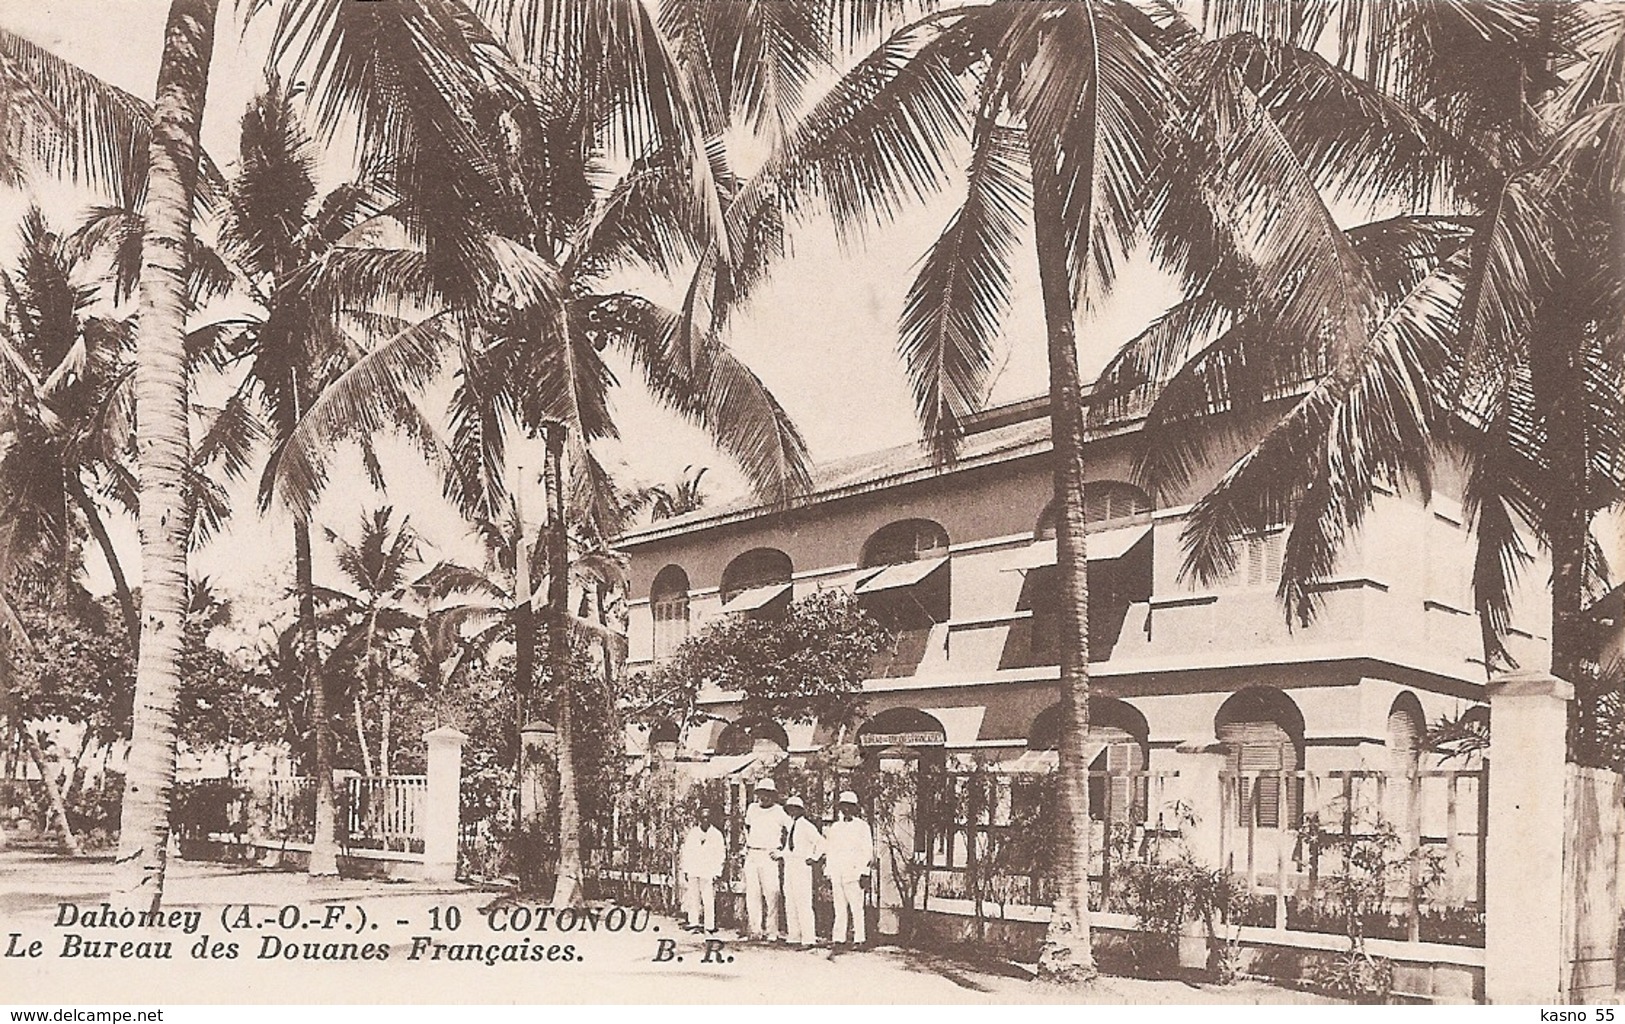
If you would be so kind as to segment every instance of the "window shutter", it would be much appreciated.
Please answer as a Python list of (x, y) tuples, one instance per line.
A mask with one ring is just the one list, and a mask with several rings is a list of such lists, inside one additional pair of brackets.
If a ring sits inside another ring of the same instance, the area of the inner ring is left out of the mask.
[[(1217, 738), (1228, 747), (1228, 766), (1230, 771), (1240, 773), (1276, 773), (1297, 768), (1295, 752), (1290, 738), (1276, 722), (1235, 722), (1220, 727)], [(1277, 773), (1253, 778), (1240, 778), (1238, 788), (1237, 825), (1244, 827), (1254, 821), (1256, 798), (1256, 822), (1259, 828), (1282, 828), (1282, 779)]]

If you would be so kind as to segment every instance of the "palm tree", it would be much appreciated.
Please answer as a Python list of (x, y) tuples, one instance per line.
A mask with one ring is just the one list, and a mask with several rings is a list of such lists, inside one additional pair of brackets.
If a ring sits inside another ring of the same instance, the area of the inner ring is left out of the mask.
[[(611, 346), (630, 359), (658, 399), (711, 432), (764, 494), (780, 498), (807, 486), (805, 446), (771, 394), (713, 333), (692, 330), (693, 317), (606, 285), (622, 266), (643, 266), (662, 273), (717, 239), (721, 196), (678, 68), (643, 4), (600, 0), (591, 4), (510, 3), (486, 5), (487, 23), (454, 4), (332, 5), (304, 20), (287, 12), (278, 24), (275, 50), (324, 92), (345, 101), (316, 108), (330, 132), (343, 114), (359, 121), (363, 154), (385, 165), (400, 199), (389, 211), (423, 251), (384, 262), (337, 250), (328, 260), (326, 301), (346, 305), (388, 273), (422, 284), (426, 306), (456, 310), (461, 330), (458, 383), (452, 397), (448, 494), (474, 522), (504, 514), (507, 435), (516, 428), (544, 440), (547, 478), (607, 481), (592, 455), (591, 444), (614, 434), (606, 397), (612, 376), (599, 353)], [(384, 421), (377, 396), (398, 393), (429, 356), (421, 349), (381, 346), (316, 402), (284, 451), (322, 451), (335, 423)], [(631, 159), (629, 171), (607, 191), (594, 185), (601, 162), (618, 153)], [(552, 643), (549, 675), (557, 689), (568, 683), (568, 644)], [(562, 496), (555, 488), (549, 548), (564, 558)], [(567, 604), (552, 593), (548, 613), (553, 631), (566, 629)], [(408, 93), (413, 118), (387, 115)], [(570, 898), (574, 869), (560, 872), (562, 896)], [(607, 489), (589, 486), (601, 508), (611, 501)]]
[[(1577, 679), (1586, 647), (1580, 626), (1583, 596), (1598, 563), (1588, 535), (1591, 516), (1625, 490), (1622, 450), (1617, 246), (1608, 244), (1609, 211), (1617, 202), (1618, 181), (1608, 161), (1618, 143), (1622, 45), (1618, 20), (1598, 19), (1585, 5), (1501, 3), (1466, 9), (1444, 4), (1363, 5), (1350, 1), (1351, 25), (1335, 67), (1312, 51), (1324, 23), (1259, 23), (1260, 12), (1238, 4), (1214, 5), (1215, 24), (1273, 56), (1255, 90), (1269, 97), (1285, 141), (1306, 163), (1329, 156), (1316, 175), (1411, 207), (1411, 212), (1346, 231), (1347, 246), (1371, 296), (1368, 343), (1304, 393), (1275, 427), (1191, 510), (1184, 571), (1207, 580), (1233, 568), (1235, 537), (1295, 512), (1283, 564), (1281, 595), (1291, 619), (1308, 621), (1340, 546), (1370, 507), (1376, 481), (1409, 481), (1427, 487), (1432, 454), (1441, 443), (1464, 450), (1470, 468), (1465, 505), (1479, 543), (1473, 582), (1490, 664), (1502, 657), (1514, 580), (1527, 559), (1520, 522), (1553, 551), (1553, 669)], [(1216, 310), (1234, 306), (1216, 286), (1156, 324), (1105, 376), (1125, 395), (1146, 384), (1156, 395), (1148, 421), (1150, 467), (1186, 465), (1199, 450), (1183, 426), (1206, 411), (1206, 396), (1222, 379), (1237, 406), (1260, 403), (1271, 390), (1319, 376), (1313, 364), (1236, 376), (1266, 326), (1242, 316), (1205, 349), (1199, 343)], [(1308, 116), (1331, 90), (1307, 90), (1306, 66), (1384, 116), (1363, 128), (1380, 159), (1352, 160), (1346, 148), (1319, 149), (1305, 124), (1358, 120)]]
[(142, 635), (137, 666), (135, 706), (122, 812), (119, 851), (124, 893), (131, 903), (157, 910), (162, 898), (169, 832), (169, 798), (175, 770), (175, 708), (186, 605), (188, 512), (185, 481), (190, 467), (185, 333), (188, 252), (200, 150), (198, 140), (212, 51), (217, 0), (173, 0), (166, 26), (149, 154), (144, 259), (139, 285), (135, 396), (140, 487), (139, 512), (143, 561)]
[(369, 694), (376, 694), (379, 708), (377, 776), (390, 775), (393, 696), (384, 661), (391, 643), (418, 626), (423, 616), (413, 608), (413, 593), (424, 589), (428, 580), (414, 579), (407, 570), (418, 557), (418, 537), (405, 516), (398, 525), (392, 522), (393, 508), (386, 505), (362, 517), (358, 540), (352, 543), (329, 529), (325, 531), (328, 541), (336, 547), (336, 561), (352, 592), (332, 591), (328, 596), (337, 602), (336, 612), (345, 624), (333, 657), (346, 662), (360, 662), (361, 676), (351, 693), (357, 741), (367, 777), (375, 774), (367, 737), (363, 707)]
[[(223, 247), (259, 309), (193, 332), (199, 348), (223, 368), (244, 360), (248, 367), (217, 421), (229, 426), (255, 421), (253, 409), (263, 410), (272, 450), (261, 477), (260, 502), (264, 510), (277, 498), (292, 513), (301, 645), (312, 712), (317, 797), (315, 836), (309, 870), (316, 875), (337, 873), (335, 799), (332, 787), (333, 741), (328, 725), (328, 685), (320, 667), (311, 538), (311, 511), (327, 480), (328, 453), (290, 445), (290, 439), (337, 377), (366, 356), (365, 338), (383, 335), (394, 348), (444, 344), (442, 318), (434, 315), (411, 321), (388, 311), (388, 302), (401, 306), (400, 291), (381, 281), (375, 293), (341, 309), (311, 298), (322, 285), (323, 260), (373, 214), (377, 200), (368, 184), (344, 184), (318, 196), (312, 148), (287, 90), (275, 78), (251, 103), (241, 122), (241, 170), (227, 192)], [(351, 420), (331, 424), (330, 442), (352, 437), (361, 443), (365, 465), (376, 481), (379, 475), (371, 441), (376, 423)], [(422, 428), (410, 399), (395, 392), (373, 397), (394, 423)], [(387, 256), (391, 250), (353, 246), (357, 254)]]
[(709, 467), (685, 466), (681, 475), (672, 484), (657, 484), (639, 489), (628, 496), (623, 505), (623, 513), (636, 515), (646, 509), (652, 520), (669, 519), (696, 511), (704, 506), (706, 499), (701, 483)]
[(844, 231), (859, 231), (894, 214), (910, 194), (922, 194), (946, 184), (945, 155), (955, 139), (970, 138), (966, 201), (924, 259), (903, 313), (901, 343), (922, 421), (940, 459), (952, 459), (960, 422), (981, 403), (999, 322), (1008, 304), (1009, 270), (1025, 215), (1031, 212), (1047, 331), (1062, 618), (1060, 684), (1064, 726), (1060, 768), (1057, 891), (1040, 965), (1046, 975), (1071, 981), (1095, 974), (1088, 919), (1089, 838), (1086, 760), (1088, 681), (1087, 586), (1082, 491), (1083, 408), (1076, 347), (1075, 309), (1112, 282), (1113, 266), (1130, 236), (1171, 90), (1153, 57), (1154, 27), (1127, 4), (1092, 0), (1084, 3), (1000, 3), (933, 13), (896, 32), (854, 67), (794, 128), (752, 181), (744, 185), (730, 215), (743, 220), (770, 198), (792, 211), (816, 195)]
[[(1118, 263), (1138, 244), (1183, 281), (1189, 295), (1118, 360), (1101, 409), (1133, 400), (1147, 368), (1205, 360), (1220, 371), (1180, 390), (1191, 416), (1264, 402), (1282, 378), (1297, 383), (1329, 368), (1336, 388), (1348, 392), (1372, 362), (1383, 371), (1362, 397), (1380, 427), (1373, 461), (1382, 466), (1422, 435), (1419, 405), (1391, 361), (1393, 339), (1377, 335), (1371, 273), (1387, 282), (1434, 226), (1414, 223), (1369, 231), (1364, 256), (1339, 228), (1320, 187), (1329, 180), (1367, 189), (1405, 179), (1416, 132), (1385, 99), (1308, 49), (1274, 46), (1242, 32), (1208, 41), (1172, 10), (1111, 3), (997, 3), (930, 14), (894, 33), (813, 107), (736, 199), (730, 219), (771, 201), (792, 212), (816, 196), (844, 231), (859, 232), (894, 215), (908, 197), (941, 188), (955, 140), (969, 138), (965, 202), (922, 262), (901, 319), (901, 345), (926, 433), (940, 459), (951, 459), (960, 422), (984, 399), (995, 337), (1009, 301), (1009, 263), (1030, 212), (1047, 330), (1065, 638), (1061, 683), (1069, 736), (1062, 748), (1062, 812), (1068, 844), (1044, 965), (1050, 973), (1086, 976), (1092, 971), (1085, 918), (1087, 846), (1081, 743), (1087, 728), (1087, 602), (1079, 459), (1083, 429), (1073, 310), (1110, 289)], [(1189, 482), (1189, 429), (1162, 431), (1188, 443), (1158, 467), (1157, 490), (1173, 490)], [(1317, 121), (1291, 105), (1314, 98), (1333, 115)], [(1295, 24), (1327, 24), (1323, 16), (1302, 12), (1282, 20)], [(1234, 5), (1264, 18), (1268, 6), (1242, 3)]]
[(15, 525), (10, 539), (18, 552), (55, 553), (63, 575), (73, 570), (66, 557), (80, 529), (71, 509), (80, 515), (107, 563), (132, 645), (138, 640), (139, 624), (135, 600), (99, 506), (89, 491), (101, 480), (126, 474), (127, 440), (120, 429), (127, 424), (130, 323), (89, 313), (98, 289), (84, 281), (83, 263), (73, 246), (48, 227), (40, 210), (33, 206), (23, 214), (20, 236), (21, 249), (16, 273), (0, 273), (6, 304), (0, 327), (0, 386), (4, 392), (5, 446), (0, 451), (0, 514)]

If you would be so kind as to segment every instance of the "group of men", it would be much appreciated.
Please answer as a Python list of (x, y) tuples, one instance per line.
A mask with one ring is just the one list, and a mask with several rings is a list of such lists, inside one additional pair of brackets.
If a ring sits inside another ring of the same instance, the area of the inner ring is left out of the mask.
[[(833, 943), (846, 944), (850, 926), (851, 943), (861, 946), (866, 940), (864, 898), (874, 858), (872, 831), (859, 815), (858, 795), (848, 789), (837, 797), (836, 818), (824, 833), (806, 814), (804, 800), (791, 794), (780, 806), (775, 780), (765, 777), (754, 786), (755, 801), (746, 809), (744, 874), (748, 936), (769, 941), (783, 941), (787, 930), (789, 942), (804, 947), (817, 946), (813, 912), (814, 866), (821, 862), (831, 885), (834, 905)], [(700, 807), (696, 825), (685, 835), (680, 854), (680, 868), (685, 877), (684, 904), (688, 930), (715, 932), (715, 882), (721, 874), (726, 853), (724, 836), (715, 825), (710, 807)], [(780, 930), (779, 901), (782, 893), (786, 930)]]

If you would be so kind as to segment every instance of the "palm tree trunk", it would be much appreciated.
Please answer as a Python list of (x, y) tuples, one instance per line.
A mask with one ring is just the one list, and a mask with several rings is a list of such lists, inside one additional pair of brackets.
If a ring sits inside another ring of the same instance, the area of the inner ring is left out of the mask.
[(365, 776), (369, 778), (374, 777), (374, 767), (365, 732), (363, 706), (363, 696), (372, 689), (375, 672), (374, 647), (376, 640), (376, 609), (368, 612), (368, 625), (364, 649), (362, 685), (355, 690), (352, 701), (355, 727)]
[(1089, 880), (1091, 829), (1088, 802), (1088, 765), (1083, 756), (1088, 729), (1088, 594), (1082, 466), (1083, 419), (1072, 300), (1060, 198), (1055, 176), (1057, 156), (1052, 142), (1030, 135), (1036, 249), (1048, 342), (1060, 613), (1060, 691), (1061, 733), (1057, 781), (1058, 829), (1055, 876), (1056, 894), (1038, 966), (1041, 975), (1068, 982), (1087, 980), (1096, 975), (1089, 921)]
[(579, 903), (582, 870), (579, 791), (573, 751), (573, 688), (571, 684), (571, 649), (569, 623), (568, 553), (565, 517), (562, 466), (566, 427), (552, 422), (546, 429), (546, 477), (548, 508), (547, 538), (548, 602), (547, 624), (549, 672), (556, 696), (556, 726), (559, 797), (559, 862), (551, 904), (557, 908)]
[(71, 798), (78, 789), (87, 771), (85, 761), (95, 739), (95, 732), (87, 725), (84, 730), (79, 748), (71, 764), (63, 794), (64, 803)]
[(151, 136), (143, 264), (140, 272), (135, 387), (139, 473), (139, 522), (143, 562), (143, 606), (131, 739), (123, 799), (118, 860), (121, 892), (129, 905), (157, 910), (161, 904), (170, 830), (169, 817), (176, 754), (175, 711), (187, 594), (187, 517), (184, 486), (189, 460), (188, 403), (184, 342), (188, 303), (186, 261), (189, 248), (200, 131), (219, 0), (173, 0), (166, 27)]
[(66, 476), (67, 488), (84, 516), (108, 566), (129, 637), (132, 651), (139, 651), (140, 635), (139, 612), (119, 558), (98, 508), (86, 491), (76, 472), (68, 472)]
[(298, 589), (301, 644), (304, 676), (309, 702), (309, 717), (314, 739), (315, 808), (313, 841), (308, 870), (310, 876), (332, 876), (337, 874), (336, 801), (333, 783), (334, 752), (326, 689), (326, 679), (319, 662), (309, 521), (297, 517), (295, 523), (296, 585)]
[(365, 733), (361, 690), (358, 689), (353, 697), (353, 716), (360, 753), (362, 760), (363, 774), (369, 778), (375, 776), (373, 764)]
[(36, 733), (24, 724), (22, 729), (29, 756), (40, 775), (45, 788), (52, 813), (58, 821), (61, 829), (63, 846), (71, 856), (81, 856), (83, 851), (73, 831), (66, 807), (65, 800), (56, 775), (47, 764)]
[(1587, 506), (1587, 466), (1590, 451), (1585, 422), (1584, 328), (1564, 316), (1557, 316), (1546, 346), (1557, 351), (1531, 361), (1536, 377), (1549, 376), (1550, 411), (1547, 426), (1555, 483), (1549, 529), (1552, 558), (1552, 673), (1572, 684), (1580, 684), (1586, 652), (1591, 648), (1584, 611), (1590, 522)]
[(380, 688), (381, 715), (380, 722), (379, 766), (379, 777), (388, 778), (391, 774), (392, 694), (387, 684)]
[(515, 614), (515, 700), (514, 747), (517, 767), (522, 771), (523, 745), (520, 733), (526, 723), (529, 699), (535, 677), (536, 625), (534, 607), (531, 601), (531, 578), (529, 550), (523, 511), (522, 493), (524, 472), (522, 466), (519, 473), (520, 481), (514, 492), (517, 531), (514, 542), (515, 564), (514, 588)]

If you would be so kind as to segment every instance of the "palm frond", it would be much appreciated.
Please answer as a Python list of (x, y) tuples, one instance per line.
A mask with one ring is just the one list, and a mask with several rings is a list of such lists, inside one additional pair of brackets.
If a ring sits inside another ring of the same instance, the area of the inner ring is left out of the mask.
[(899, 325), (899, 351), (907, 367), (916, 405), (927, 439), (939, 461), (952, 460), (964, 420), (982, 405), (996, 337), (1010, 305), (1010, 261), (1020, 237), (1031, 194), (1024, 163), (1025, 140), (1017, 130), (998, 127), (989, 114), (977, 126), (965, 200), (926, 255), (908, 293)]
[(111, 196), (138, 194), (143, 190), (152, 113), (150, 106), (11, 31), (0, 29), (0, 119), (5, 125), (3, 148), (0, 152), (0, 176), (10, 184), (20, 184), (24, 165), (31, 162), (50, 174), (66, 176), (98, 188)]
[(809, 460), (804, 441), (768, 388), (720, 340), (705, 332), (694, 332), (704, 343), (697, 354), (683, 344), (685, 318), (634, 295), (621, 293), (594, 298), (583, 311), (585, 331), (625, 351), (659, 401), (707, 431), (736, 463), (764, 499), (777, 502), (805, 492), (810, 486)]
[(217, 463), (228, 478), (236, 479), (246, 472), (255, 446), (268, 437), (268, 433), (243, 394), (239, 392), (231, 395), (223, 406), (216, 410), (194, 407), (204, 417), (204, 431), (193, 452), (194, 465), (209, 468)]
[(412, 408), (417, 395), (439, 370), (444, 354), (457, 345), (445, 315), (436, 314), (409, 325), (356, 358), (351, 366), (322, 392), (294, 428), (275, 448), (261, 479), (260, 504), (267, 508), (273, 494), (298, 515), (307, 517), (327, 477), (327, 467), (332, 447), (339, 440), (373, 435), (403, 418)]
[(1380, 323), (1357, 376), (1326, 375), (1194, 505), (1181, 539), (1186, 551), (1181, 575), (1209, 583), (1235, 570), (1235, 544), (1241, 537), (1290, 521), (1279, 592), (1291, 621), (1310, 622), (1322, 600), (1317, 585), (1331, 576), (1345, 538), (1360, 527), (1379, 484), (1409, 484), (1427, 490), (1431, 479), (1429, 431), (1431, 416), (1425, 382), (1438, 372), (1462, 291), (1460, 260), (1426, 278)]

